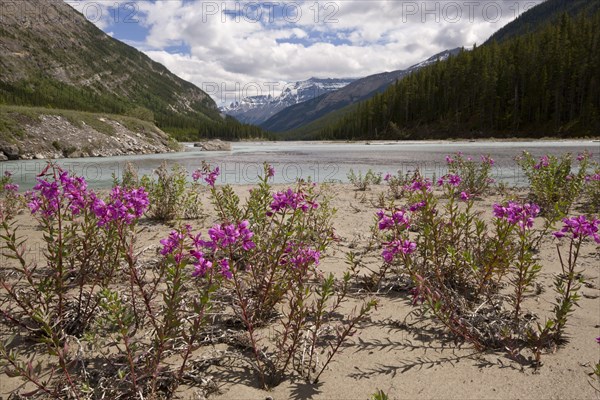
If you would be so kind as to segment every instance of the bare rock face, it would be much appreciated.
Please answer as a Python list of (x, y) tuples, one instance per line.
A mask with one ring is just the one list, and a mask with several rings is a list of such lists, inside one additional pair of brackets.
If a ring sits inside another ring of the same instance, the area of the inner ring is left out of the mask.
[(18, 146), (7, 144), (0, 146), (0, 151), (3, 153), (7, 160), (15, 160), (19, 159), (19, 154), (20, 154)]
[(231, 143), (223, 141), (219, 139), (214, 140), (194, 143), (194, 147), (200, 148), (204, 151), (231, 151)]
[(103, 119), (103, 123), (111, 130), (110, 134), (99, 132), (91, 126), (85, 123), (75, 124), (60, 115), (42, 115), (33, 122), (22, 124), (23, 136), (12, 140), (18, 140), (18, 145), (0, 140), (0, 161), (19, 160), (68, 158), (101, 157), (140, 154), (167, 153), (178, 150), (176, 143), (169, 139), (168, 135), (156, 127), (141, 132), (130, 129), (109, 117)]

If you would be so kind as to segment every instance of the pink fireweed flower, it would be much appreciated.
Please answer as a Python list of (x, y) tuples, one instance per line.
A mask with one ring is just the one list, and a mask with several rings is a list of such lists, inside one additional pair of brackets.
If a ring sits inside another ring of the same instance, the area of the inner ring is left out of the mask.
[(565, 218), (562, 220), (564, 224), (562, 229), (553, 233), (556, 238), (561, 238), (569, 234), (573, 239), (589, 237), (593, 238), (600, 245), (600, 235), (598, 234), (600, 221), (596, 219), (588, 220), (583, 215), (578, 217)]
[(53, 216), (58, 212), (59, 208), (69, 209), (73, 215), (77, 215), (90, 204), (90, 194), (87, 190), (87, 184), (84, 178), (71, 176), (66, 172), (57, 167), (55, 172), (58, 172), (58, 176), (45, 176), (50, 165), (36, 178), (37, 182), (32, 191), (27, 192), (26, 196), (29, 201), (29, 207), (32, 214), (36, 214), (39, 210), (44, 217), (49, 217)]
[(493, 166), (495, 163), (494, 159), (493, 159), (488, 155), (486, 156), (482, 155), (481, 158), (482, 163), (486, 163), (490, 165), (491, 166)]
[(7, 170), (8, 171), (4, 171), (4, 176), (8, 178), (12, 177), (13, 173), (12, 172)]
[(462, 180), (459, 175), (455, 174), (448, 174), (438, 180), (437, 183), (438, 186), (442, 186), (447, 183), (448, 184), (454, 187), (458, 187), (462, 181)]
[(281, 265), (290, 265), (294, 269), (302, 269), (307, 267), (312, 264), (318, 265), (320, 261), (320, 252), (309, 247), (303, 243), (290, 242), (285, 249), (284, 254), (280, 262)]
[(460, 194), (460, 196), (461, 200), (466, 201), (468, 201), (471, 197), (472, 196), (468, 193), (464, 191), (463, 190)]
[(537, 170), (538, 170), (549, 166), (549, 157), (546, 155), (545, 155), (540, 158), (540, 162), (532, 167)]
[(148, 194), (144, 188), (134, 189), (124, 189), (119, 186), (115, 186), (110, 193), (108, 204), (99, 199), (93, 194), (92, 197), (92, 210), (99, 219), (98, 226), (104, 226), (112, 222), (130, 224), (142, 216), (149, 206)]
[(405, 186), (405, 190), (412, 192), (421, 191), (425, 190), (430, 192), (432, 184), (430, 179), (426, 178), (418, 178), (414, 180), (413, 180), (411, 184)]
[(455, 162), (455, 161), (451, 156), (447, 155), (446, 155), (445, 159), (448, 164), (451, 164)]
[(596, 181), (600, 181), (600, 173), (597, 173), (597, 174), (586, 176), (585, 179), (586, 182)]
[(275, 173), (275, 169), (272, 165), (268, 165), (267, 170), (267, 177), (270, 178), (274, 177)]
[(386, 244), (382, 252), (382, 256), (387, 263), (391, 263), (396, 254), (401, 253), (407, 255), (412, 253), (416, 250), (417, 244), (408, 240), (395, 240)]
[(4, 190), (8, 192), (17, 192), (19, 188), (19, 186), (18, 184), (10, 183), (5, 185), (4, 186)]
[(211, 186), (214, 187), (216, 180), (220, 174), (220, 170), (219, 167), (217, 167), (212, 171), (204, 178), (206, 183)]
[[(318, 203), (307, 201), (303, 192), (295, 192), (291, 189), (286, 190), (288, 191), (282, 192), (278, 192), (273, 194), (273, 200), (270, 205), (270, 208), (275, 212), (287, 209), (294, 209), (292, 210), (300, 209), (304, 212), (306, 212), (310, 209), (315, 209), (319, 207)], [(269, 212), (268, 215), (272, 215)]]
[(245, 220), (237, 225), (233, 224), (228, 224), (216, 225), (208, 230), (208, 234), (212, 241), (212, 243), (208, 246), (225, 248), (240, 243), (243, 249), (247, 251), (251, 249), (255, 248), (255, 244), (252, 240), (254, 233), (248, 228), (249, 222)]
[(211, 269), (213, 265), (211, 261), (205, 259), (204, 254), (199, 251), (193, 250), (190, 251), (191, 261), (194, 267), (194, 271), (192, 272), (192, 276), (196, 277), (200, 276), (204, 276), (207, 272), (207, 271)]
[(581, 161), (580, 162), (587, 158), (588, 154), (586, 153), (579, 153), (577, 157), (577, 161)]
[(202, 178), (203, 174), (203, 172), (199, 169), (197, 170), (195, 170), (192, 174), (192, 178), (194, 182), (196, 182)]
[(376, 214), (378, 218), (378, 224), (379, 230), (385, 230), (393, 228), (394, 226), (398, 226), (408, 228), (410, 225), (410, 221), (408, 215), (404, 210), (395, 210), (391, 215), (391, 217), (386, 215), (384, 210), (379, 210)]
[(600, 343), (600, 337), (597, 337), (596, 340), (599, 345)]
[(392, 177), (393, 176), (389, 173), (386, 173), (385, 178), (384, 176), (384, 181), (388, 182)]
[(423, 201), (416, 203), (409, 206), (409, 210), (412, 212), (414, 212), (426, 207), (426, 203), (427, 204), (425, 200), (421, 200)]
[(180, 247), (185, 237), (184, 233), (177, 230), (172, 230), (167, 238), (160, 240), (160, 242), (163, 246), (159, 253), (164, 256), (165, 256), (173, 253), (176, 249)]
[(522, 205), (512, 201), (509, 201), (507, 205), (503, 206), (499, 204), (494, 204), (493, 209), (494, 216), (499, 219), (505, 219), (511, 224), (516, 224), (520, 227), (522, 231), (529, 229), (533, 227), (534, 218), (539, 214), (540, 210), (539, 206), (533, 203), (529, 204), (529, 203)]
[(223, 259), (219, 261), (219, 265), (221, 266), (221, 273), (223, 277), (229, 280), (233, 278), (233, 275), (230, 269), (229, 263), (227, 259)]

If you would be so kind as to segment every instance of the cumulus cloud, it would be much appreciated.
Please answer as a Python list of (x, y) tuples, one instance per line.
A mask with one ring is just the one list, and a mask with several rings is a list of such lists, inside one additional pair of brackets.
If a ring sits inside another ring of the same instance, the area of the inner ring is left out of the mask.
[[(406, 68), (445, 49), (482, 43), (495, 31), (542, 0), (469, 0), (450, 1), (368, 0), (334, 1), (322, 0), (280, 1), (274, 0), (267, 2), (218, 0), (158, 0), (135, 2), (136, 16), (145, 33), (143, 41), (129, 41), (155, 60), (164, 64), (176, 74), (206, 90), (219, 103), (227, 103), (249, 94), (277, 94), (277, 83), (302, 80), (312, 77), (361, 77), (380, 72)], [(120, 22), (100, 17), (95, 23), (102, 29), (113, 31), (119, 39), (127, 39), (126, 31), (113, 29)], [(119, 7), (119, 3), (94, 1), (103, 5), (106, 15), (110, 15), (110, 7)], [(79, 9), (90, 1), (80, 1)]]

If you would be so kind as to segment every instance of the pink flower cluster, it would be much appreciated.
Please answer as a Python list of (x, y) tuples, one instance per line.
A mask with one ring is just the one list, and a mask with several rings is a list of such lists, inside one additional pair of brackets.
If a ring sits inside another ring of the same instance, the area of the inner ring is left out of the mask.
[(410, 228), (410, 222), (408, 214), (403, 210), (396, 210), (389, 216), (386, 215), (384, 210), (379, 210), (376, 214), (378, 217), (378, 224), (379, 230), (387, 230), (392, 228), (396, 226), (403, 228)]
[[(183, 230), (175, 230), (171, 231), (168, 237), (160, 241), (163, 247), (159, 252), (164, 256), (172, 255), (178, 264), (186, 257), (194, 267), (193, 276), (204, 276), (211, 268), (212, 270), (215, 260), (220, 268), (220, 273), (224, 278), (229, 279), (233, 278), (228, 257), (218, 257), (217, 253), (222, 252), (229, 254), (230, 247), (237, 246), (246, 251), (255, 248), (255, 243), (251, 240), (254, 234), (249, 228), (249, 221), (243, 221), (238, 224), (226, 224), (216, 225), (209, 229), (208, 234), (211, 240), (205, 241), (201, 239), (201, 234), (193, 235), (191, 232), (191, 225), (186, 225)], [(186, 244), (186, 239), (192, 242), (190, 245)]]
[[(270, 208), (275, 212), (277, 212), (288, 208), (293, 210), (300, 209), (304, 212), (306, 212), (310, 209), (317, 209), (319, 205), (315, 202), (307, 201), (303, 192), (295, 192), (291, 189), (286, 190), (288, 191), (273, 193), (273, 200), (270, 205)], [(272, 215), (270, 212), (268, 215)]]
[(238, 224), (223, 224), (214, 226), (208, 230), (208, 234), (212, 241), (212, 246), (215, 248), (226, 248), (234, 245), (237, 243), (241, 243), (243, 249), (247, 251), (255, 247), (255, 243), (251, 240), (254, 234), (249, 228), (249, 222), (246, 219)]
[(597, 174), (586, 176), (585, 179), (586, 182), (596, 181), (600, 181), (600, 173), (597, 173)]
[(561, 230), (553, 233), (556, 238), (561, 238), (569, 234), (573, 239), (589, 237), (593, 238), (600, 245), (600, 236), (598, 233), (600, 222), (600, 220), (595, 219), (587, 220), (585, 216), (580, 216), (578, 217), (564, 218), (563, 221), (564, 224)]
[(493, 166), (495, 163), (494, 159), (493, 159), (488, 155), (482, 155), (481, 157), (481, 161), (482, 163), (486, 163), (490, 165), (491, 166)]
[(391, 263), (396, 255), (400, 253), (407, 255), (412, 253), (416, 250), (417, 244), (407, 239), (405, 240), (395, 240), (388, 243), (384, 243), (384, 249), (382, 252), (382, 256), (387, 263)]
[(438, 179), (437, 184), (438, 186), (442, 186), (445, 184), (449, 184), (449, 185), (454, 187), (458, 187), (462, 181), (461, 177), (459, 175), (455, 174), (448, 174)]
[(512, 224), (518, 224), (522, 231), (533, 227), (534, 219), (540, 212), (540, 207), (534, 203), (520, 204), (509, 200), (508, 205), (504, 206), (496, 203), (493, 207), (493, 213), (496, 218), (508, 220), (507, 221)]
[(311, 264), (318, 265), (320, 260), (320, 252), (309, 247), (303, 243), (290, 242), (285, 249), (284, 254), (280, 261), (280, 265), (289, 265), (295, 269), (304, 269)]
[(427, 203), (425, 200), (420, 201), (409, 206), (409, 210), (412, 212), (415, 212), (421, 209), (426, 207)]
[(144, 188), (134, 189), (124, 189), (119, 186), (117, 186), (112, 189), (107, 203), (100, 199), (93, 193), (91, 194), (92, 202), (92, 210), (99, 220), (98, 225), (105, 226), (113, 222), (123, 222), (126, 224), (130, 224), (135, 220), (141, 217), (147, 209), (149, 205), (149, 201), (148, 194)]
[(129, 224), (142, 216), (149, 206), (148, 194), (143, 188), (137, 189), (124, 189), (118, 186), (112, 189), (108, 202), (103, 201), (92, 191), (88, 191), (86, 182), (84, 178), (70, 175), (67, 171), (63, 171), (57, 168), (58, 175), (52, 180), (40, 177), (37, 178), (38, 182), (31, 191), (26, 194), (29, 200), (28, 205), (32, 214), (40, 213), (45, 217), (51, 217), (65, 207), (75, 216), (80, 214), (85, 210), (90, 210), (98, 219), (98, 226), (104, 226), (116, 221)]
[(432, 186), (432, 183), (430, 179), (421, 177), (413, 180), (410, 184), (405, 186), (404, 189), (411, 192), (424, 191), (422, 190), (430, 191)]
[(17, 192), (19, 188), (19, 184), (9, 183), (4, 185), (4, 190), (8, 192)]
[[(67, 206), (74, 215), (78, 215), (89, 203), (89, 194), (87, 191), (87, 184), (84, 178), (78, 177), (70, 176), (68, 172), (58, 169), (58, 177), (51, 181), (41, 177), (37, 178), (38, 183), (32, 188), (34, 189), (26, 194), (29, 200), (28, 205), (32, 214), (36, 214), (39, 210), (45, 218), (53, 216), (60, 210), (63, 199), (67, 201)], [(46, 170), (45, 171), (41, 174), (45, 174)]]
[(220, 169), (221, 168), (217, 167), (214, 170), (210, 171), (203, 171), (199, 169), (193, 172), (192, 175), (192, 179), (196, 182), (203, 178), (204, 180), (209, 186), (214, 187), (215, 184), (217, 179), (220, 174)]
[(546, 155), (545, 155), (540, 158), (540, 162), (537, 164), (535, 164), (533, 168), (537, 170), (542, 169), (540, 168), (545, 168), (549, 166), (549, 157)]

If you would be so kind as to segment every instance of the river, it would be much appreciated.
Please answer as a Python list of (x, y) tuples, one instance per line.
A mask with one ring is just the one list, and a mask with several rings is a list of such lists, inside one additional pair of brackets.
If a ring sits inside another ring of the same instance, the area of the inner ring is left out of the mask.
[[(406, 172), (419, 168), (426, 176), (443, 175), (446, 170), (445, 155), (461, 152), (466, 156), (478, 157), (485, 154), (490, 154), (495, 161), (492, 173), (495, 178), (512, 185), (522, 186), (528, 183), (513, 159), (525, 150), (536, 156), (547, 154), (580, 153), (587, 150), (596, 161), (600, 161), (600, 142), (588, 140), (567, 141), (495, 141), (459, 142), (443, 141), (333, 143), (323, 142), (247, 142), (233, 143), (231, 152), (203, 152), (188, 146), (185, 152), (100, 158), (64, 159), (53, 160), (59, 165), (85, 177), (91, 187), (106, 188), (112, 185), (113, 175), (120, 177), (126, 163), (131, 162), (136, 166), (139, 175), (150, 174), (163, 162), (181, 164), (190, 172), (199, 167), (203, 160), (221, 168), (218, 184), (256, 184), (256, 175), (262, 168), (263, 162), (271, 163), (276, 169), (275, 183), (292, 183), (301, 178), (310, 178), (317, 182), (335, 181), (348, 182), (347, 175), (350, 170), (366, 172), (369, 168), (378, 173)], [(9, 171), (13, 173), (14, 181), (24, 189), (32, 188), (35, 178), (46, 165), (47, 161), (41, 160), (0, 162), (0, 174)]]

